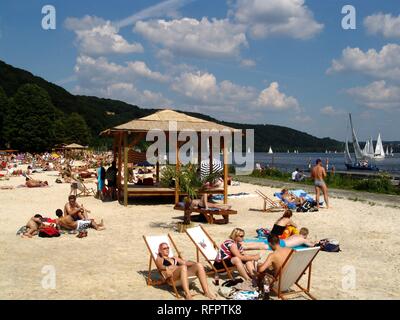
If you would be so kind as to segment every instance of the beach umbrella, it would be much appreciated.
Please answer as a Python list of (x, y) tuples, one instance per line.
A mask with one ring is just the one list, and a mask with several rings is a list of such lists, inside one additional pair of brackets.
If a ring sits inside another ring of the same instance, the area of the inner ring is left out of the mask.
[[(207, 159), (202, 161), (201, 160), (200, 170), (201, 178), (203, 179), (209, 175), (210, 173), (210, 163), (209, 159)], [(223, 170), (223, 166), (221, 161), (217, 159), (213, 159), (212, 164), (212, 171), (213, 173), (220, 172)]]

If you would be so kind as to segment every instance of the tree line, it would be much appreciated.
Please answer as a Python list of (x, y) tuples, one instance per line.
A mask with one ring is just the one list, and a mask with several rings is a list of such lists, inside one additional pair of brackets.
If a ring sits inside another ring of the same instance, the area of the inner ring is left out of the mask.
[(55, 145), (63, 143), (78, 143), (84, 145), (88, 145), (91, 140), (91, 132), (83, 117), (77, 113), (66, 114), (54, 106), (50, 97), (47, 91), (35, 84), (24, 84), (18, 88), (17, 92), (12, 97), (8, 97), (2, 87), (0, 87), (0, 148), (15, 149), (21, 151), (40, 152), (46, 150), (51, 150)]

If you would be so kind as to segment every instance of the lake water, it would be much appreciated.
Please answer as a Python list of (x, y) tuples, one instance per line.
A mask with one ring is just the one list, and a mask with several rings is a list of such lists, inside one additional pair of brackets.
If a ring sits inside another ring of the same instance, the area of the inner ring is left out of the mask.
[[(322, 153), (301, 153), (297, 154), (291, 153), (276, 153), (272, 154), (264, 153), (255, 153), (255, 163), (259, 163), (265, 165), (273, 166), (282, 171), (291, 172), (297, 167), (301, 170), (307, 171), (309, 161), (313, 166), (317, 158), (321, 158), (324, 166), (327, 158), (329, 161), (329, 171), (334, 164), (336, 170), (345, 171), (346, 169), (344, 162), (344, 153), (332, 153), (328, 154)], [(381, 160), (369, 161), (374, 164), (382, 171), (391, 173), (400, 174), (400, 154), (394, 154), (394, 157), (387, 157)]]

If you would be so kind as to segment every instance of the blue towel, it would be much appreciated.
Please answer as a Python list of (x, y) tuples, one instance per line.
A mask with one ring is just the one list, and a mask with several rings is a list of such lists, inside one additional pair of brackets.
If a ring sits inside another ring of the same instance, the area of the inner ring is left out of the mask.
[[(301, 189), (297, 189), (299, 190), (294, 190), (289, 192), (291, 193), (297, 197), (302, 197), (306, 199), (307, 201), (312, 202), (314, 201), (314, 198), (308, 194), (308, 193)], [(320, 205), (323, 205), (323, 201), (320, 201)]]
[[(260, 242), (268, 245), (268, 240), (266, 239), (255, 238), (253, 239), (244, 239), (244, 242)], [(295, 250), (299, 250), (304, 249), (309, 247), (302, 245), (300, 246), (298, 246), (291, 248)], [(280, 246), (282, 247), (286, 247), (284, 240), (280, 239)], [(270, 248), (269, 246), (269, 250), (273, 250)]]

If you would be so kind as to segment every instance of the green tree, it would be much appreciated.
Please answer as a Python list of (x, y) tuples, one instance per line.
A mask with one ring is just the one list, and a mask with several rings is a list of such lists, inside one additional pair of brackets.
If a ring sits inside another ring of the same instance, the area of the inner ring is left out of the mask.
[(20, 87), (15, 95), (11, 100), (4, 120), (4, 137), (11, 147), (23, 151), (31, 151), (36, 152), (50, 150), (54, 144), (55, 138), (55, 121), (58, 115), (57, 110), (53, 105), (47, 92), (39, 86), (32, 84), (27, 84)]
[(72, 113), (64, 120), (64, 126), (66, 141), (68, 143), (76, 143), (84, 145), (88, 145), (91, 139), (91, 135), (90, 130), (85, 121), (83, 117), (77, 113)]
[(4, 118), (8, 108), (8, 99), (5, 92), (1, 86), (0, 88), (0, 147), (4, 146), (5, 145), (4, 132)]

